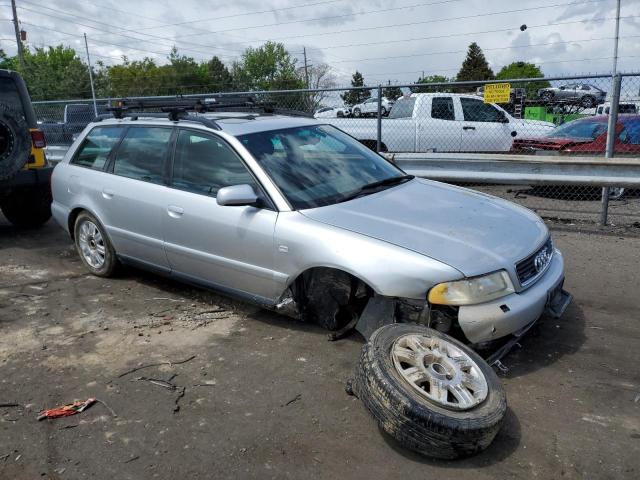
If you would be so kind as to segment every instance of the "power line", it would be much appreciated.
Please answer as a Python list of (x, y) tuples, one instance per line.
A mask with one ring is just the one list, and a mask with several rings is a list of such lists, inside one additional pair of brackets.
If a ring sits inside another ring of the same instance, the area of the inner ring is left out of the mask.
[[(224, 33), (232, 31), (246, 30), (251, 29), (294, 24), (322, 20), (332, 20), (349, 17), (394, 11), (405, 9), (414, 8), (421, 6), (432, 6), (457, 2), (463, 0), (441, 0), (434, 2), (417, 4), (405, 6), (388, 8), (355, 13), (329, 16), (309, 18), (284, 22), (277, 22), (269, 24), (265, 24), (232, 28), (223, 30), (209, 31), (209, 33)], [(186, 38), (200, 34), (187, 34), (175, 38)], [(604, 0), (585, 0), (588, 1), (606, 1)]]
[[(504, 47), (483, 48), (483, 51), (505, 50), (523, 48), (542, 46), (546, 46), (584, 42), (610, 40), (614, 37), (600, 37), (602, 38), (588, 39), (580, 39), (565, 41), (550, 42), (534, 44), (520, 45), (515, 45)], [(377, 57), (365, 58), (351, 59), (334, 63), (351, 62), (357, 62), (377, 60), (383, 60), (404, 58), (408, 58), (447, 54), (464, 53), (468, 50), (462, 50), (442, 51), (414, 54), (398, 55), (387, 57)], [(632, 36), (626, 36), (620, 38), (638, 38), (640, 35), (634, 35)]]
[[(478, 14), (429, 20), (414, 22), (391, 24), (386, 24), (381, 26), (365, 27), (353, 29), (319, 33), (304, 34), (291, 36), (273, 37), (269, 39), (253, 39), (250, 41), (281, 40), (288, 39), (331, 35), (364, 31), (420, 25), (447, 21), (460, 20), (507, 14), (517, 13), (564, 6), (579, 5), (586, 3), (597, 3), (609, 0), (586, 0), (582, 2), (574, 2), (564, 3), (511, 10), (507, 10)], [(219, 32), (210, 32), (214, 34)]]

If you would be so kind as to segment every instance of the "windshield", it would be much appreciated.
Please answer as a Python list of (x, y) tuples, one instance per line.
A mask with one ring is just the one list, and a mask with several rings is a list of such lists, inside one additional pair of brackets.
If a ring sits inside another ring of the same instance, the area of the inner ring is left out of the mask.
[(306, 209), (337, 203), (346, 199), (352, 194), (368, 184), (403, 175), (402, 171), (352, 138), (334, 127), (327, 125), (313, 125), (309, 126), (255, 133), (237, 137), (247, 148), (278, 187), (294, 209)]
[(572, 121), (558, 127), (546, 135), (547, 137), (556, 138), (566, 138), (589, 139), (594, 140), (607, 130), (607, 119), (601, 119), (603, 120)]

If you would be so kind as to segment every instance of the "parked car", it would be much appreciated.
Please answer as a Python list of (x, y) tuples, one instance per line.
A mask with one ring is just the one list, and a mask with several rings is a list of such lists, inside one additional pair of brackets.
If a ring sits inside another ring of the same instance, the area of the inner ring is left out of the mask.
[[(517, 153), (553, 153), (567, 155), (601, 155), (605, 153), (607, 135), (608, 115), (599, 115), (597, 116), (585, 117), (565, 123), (543, 136), (537, 137), (515, 139), (513, 143), (512, 152)], [(616, 127), (616, 135), (614, 149), (616, 156), (627, 155), (640, 156), (640, 115), (619, 115)]]
[[(604, 155), (606, 148), (608, 120), (608, 115), (598, 115), (600, 116), (587, 117), (571, 121), (560, 126), (545, 136), (536, 138), (524, 138), (515, 140), (512, 149), (513, 153), (572, 155)], [(616, 127), (614, 150), (616, 156), (640, 156), (640, 115), (619, 115)], [(610, 198), (617, 199), (622, 197), (628, 192), (622, 187), (611, 187), (610, 192)]]
[(45, 153), (46, 140), (42, 131), (37, 128), (36, 117), (25, 82), (17, 72), (6, 70), (0, 70), (0, 208), (4, 216), (9, 222), (18, 227), (37, 227), (48, 221), (51, 216), (50, 206), (51, 200), (50, 180), (53, 167), (47, 160)]
[[(378, 108), (378, 98), (369, 98), (363, 102), (355, 105), (352, 108), (353, 116), (358, 117), (373, 116), (377, 116)], [(391, 110), (395, 102), (395, 101), (382, 96), (380, 110), (382, 116), (387, 116)]]
[[(618, 114), (636, 114), (640, 113), (640, 101), (621, 101), (618, 105)], [(602, 114), (609, 115), (611, 103), (608, 101), (603, 104), (598, 106), (594, 113), (595, 114)]]
[(606, 91), (601, 90), (599, 87), (589, 84), (576, 82), (572, 83), (563, 84), (557, 87), (551, 87), (540, 89), (537, 96), (546, 102), (561, 101), (578, 104), (585, 108), (592, 108), (599, 104), (604, 102), (606, 97)]
[[(72, 143), (77, 135), (95, 118), (95, 110), (93, 104), (70, 104), (65, 105), (63, 122), (52, 122), (42, 121), (38, 122), (38, 126), (45, 134), (48, 140), (49, 144), (58, 145), (68, 145)], [(106, 105), (98, 105), (98, 115), (108, 114)]]
[[(499, 106), (485, 103), (475, 95), (470, 95), (443, 93), (415, 93), (408, 96), (404, 96), (396, 101), (388, 117), (382, 121), (381, 141), (383, 151), (402, 152), (491, 152), (510, 151), (514, 137), (525, 135), (543, 135), (556, 127), (552, 122), (516, 119)], [(361, 119), (337, 125), (369, 147), (376, 148), (377, 132), (377, 123), (371, 120)]]
[(314, 118), (340, 118), (347, 117), (351, 115), (351, 109), (346, 106), (341, 107), (324, 107), (317, 110), (314, 114)]
[(244, 122), (236, 112), (227, 117), (218, 113), (176, 121), (144, 117), (104, 120), (88, 126), (53, 172), (53, 218), (71, 234), (85, 268), (99, 276), (111, 276), (120, 262), (142, 266), (173, 277), (218, 289), (272, 308), (293, 304), (302, 315), (329, 328), (338, 328), (372, 298), (391, 302), (412, 321), (423, 321), (434, 312), (450, 321), (444, 332), (458, 324), (468, 343), (486, 342), (519, 332), (543, 314), (550, 298), (562, 296), (563, 258), (553, 245), (546, 225), (536, 214), (517, 205), (465, 189), (409, 176), (335, 127), (310, 119), (249, 114)]

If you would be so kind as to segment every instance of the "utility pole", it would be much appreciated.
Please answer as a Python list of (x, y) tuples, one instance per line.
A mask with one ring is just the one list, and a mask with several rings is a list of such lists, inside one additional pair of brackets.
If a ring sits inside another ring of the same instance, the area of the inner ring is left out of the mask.
[(306, 88), (308, 89), (310, 88), (309, 79), (308, 68), (306, 51), (306, 47), (303, 47), (304, 64), (305, 78), (306, 84)]
[(24, 54), (19, 25), (16, 4), (15, 0), (11, 0), (11, 4), (12, 8), (14, 29), (16, 38), (18, 55), (22, 72), (24, 73), (25, 67)]
[(90, 81), (91, 88), (93, 103), (95, 116), (97, 117), (98, 113), (95, 92), (93, 78), (91, 61), (90, 59), (88, 46), (87, 37), (86, 33), (84, 33), (84, 37), (87, 59), (88, 66)]

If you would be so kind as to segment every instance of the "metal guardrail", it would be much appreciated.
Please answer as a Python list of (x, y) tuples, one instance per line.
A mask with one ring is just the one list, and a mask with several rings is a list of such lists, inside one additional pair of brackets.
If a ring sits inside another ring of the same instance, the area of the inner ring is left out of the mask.
[[(583, 186), (640, 188), (640, 158), (618, 158), (606, 159), (602, 157), (513, 155), (465, 153), (385, 153), (381, 154), (410, 174), (428, 179), (450, 182), (486, 183), (523, 185), (568, 185)], [(47, 147), (47, 157), (53, 164), (62, 160), (69, 147), (53, 145)]]
[(583, 186), (640, 188), (640, 158), (619, 158), (606, 159), (602, 157), (513, 155), (445, 153), (384, 153), (383, 155), (409, 174), (430, 179), (451, 182), (487, 183), (529, 185), (568, 185)]

